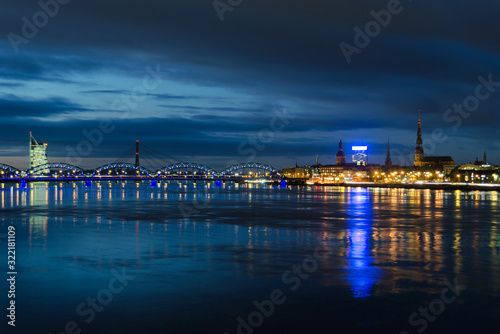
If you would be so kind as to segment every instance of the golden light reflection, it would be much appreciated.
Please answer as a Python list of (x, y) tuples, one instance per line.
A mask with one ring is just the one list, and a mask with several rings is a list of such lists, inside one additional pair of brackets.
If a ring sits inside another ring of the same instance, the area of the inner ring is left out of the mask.
[[(238, 200), (257, 209), (262, 200), (272, 203), (276, 200), (282, 200), (284, 208), (300, 215), (310, 209), (310, 215), (297, 220), (291, 218), (286, 224), (297, 224), (298, 228), (277, 228), (272, 225), (272, 216), (269, 224), (258, 226), (235, 225), (228, 230), (235, 244), (243, 245), (248, 250), (234, 256), (249, 262), (241, 261), (234, 266), (247, 266), (249, 275), (254, 275), (258, 268), (257, 263), (273, 264), (272, 252), (257, 253), (256, 249), (276, 247), (293, 247), (297, 245), (319, 243), (330, 245), (333, 253), (324, 263), (326, 269), (333, 265), (341, 267), (345, 275), (352, 275), (349, 284), (354, 284), (356, 278), (368, 279), (374, 266), (383, 277), (373, 284), (373, 293), (396, 292), (406, 292), (412, 289), (403, 282), (424, 286), (431, 291), (428, 283), (451, 273), (457, 276), (469, 276), (480, 271), (486, 288), (500, 292), (500, 242), (499, 197), (497, 192), (470, 192), (435, 190), (334, 187), (294, 187), (278, 192), (264, 185), (229, 184), (225, 187), (212, 190), (206, 185), (197, 185), (206, 200), (217, 202), (222, 194), (224, 199)], [(166, 182), (163, 187), (153, 188), (146, 186), (140, 187), (132, 182), (119, 184), (98, 182), (91, 188), (74, 184), (32, 183), (24, 190), (19, 187), (0, 185), (0, 208), (35, 206), (81, 205), (82, 201), (92, 208), (94, 200), (103, 197), (130, 199), (141, 198), (145, 200), (157, 198), (172, 202), (194, 200), (192, 187), (173, 182), (169, 192)], [(75, 228), (83, 223), (92, 226), (94, 221), (105, 230), (111, 229), (134, 230), (139, 239), (139, 222), (121, 221), (112, 225), (112, 220), (89, 211), (89, 217), (82, 218), (58, 216), (55, 210), (54, 219), (32, 215), (26, 221), (31, 246), (43, 245), (54, 229), (63, 228), (68, 221)], [(188, 220), (181, 222), (176, 238), (180, 240), (192, 233), (208, 237), (218, 236), (221, 229), (232, 225), (208, 221), (195, 221)], [(154, 234), (167, 232), (167, 224), (162, 228), (152, 223), (149, 230)], [(323, 284), (334, 284), (336, 278), (326, 275), (320, 279)], [(177, 232), (176, 218), (172, 218), (170, 233)], [(257, 193), (254, 189), (266, 189)], [(113, 205), (105, 202), (98, 205)], [(200, 203), (206, 202), (200, 196)], [(283, 211), (285, 217), (290, 212)], [(141, 228), (148, 229), (144, 223)]]

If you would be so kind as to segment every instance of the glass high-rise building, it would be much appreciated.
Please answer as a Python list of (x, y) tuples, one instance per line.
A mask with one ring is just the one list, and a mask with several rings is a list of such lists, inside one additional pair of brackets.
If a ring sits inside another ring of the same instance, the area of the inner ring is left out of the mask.
[(33, 136), (31, 132), (30, 133), (30, 169), (38, 166), (43, 165), (48, 163), (47, 152), (47, 143), (38, 143), (34, 137)]

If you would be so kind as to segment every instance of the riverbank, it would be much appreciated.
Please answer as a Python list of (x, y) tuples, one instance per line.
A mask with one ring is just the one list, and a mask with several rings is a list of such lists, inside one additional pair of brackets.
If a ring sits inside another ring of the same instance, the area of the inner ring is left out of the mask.
[(313, 185), (322, 186), (332, 186), (353, 187), (376, 188), (391, 188), (414, 189), (422, 189), (445, 190), (474, 191), (500, 191), (500, 184), (490, 184), (468, 183), (432, 183), (428, 182), (426, 183), (408, 183), (404, 184), (394, 183), (390, 183), (358, 182), (346, 182), (344, 183), (320, 184), (316, 183)]
[[(309, 182), (303, 179), (290, 180), (286, 180), (288, 186), (325, 186), (348, 187), (377, 188), (383, 188), (420, 189), (472, 191), (500, 191), (500, 184), (463, 183), (424, 182), (416, 183), (384, 183), (366, 182), (318, 183)], [(10, 178), (0, 179), (0, 184), (5, 183), (23, 183), (24, 180), (26, 183), (41, 182), (62, 182), (66, 183), (77, 182), (122, 182), (131, 181), (135, 182), (146, 181), (154, 181), (158, 182), (167, 181), (219, 182), (225, 183), (227, 182), (248, 183), (247, 179), (234, 179), (178, 178), (109, 178), (104, 177), (100, 178), (27, 178), (23, 179), (19, 178)], [(271, 183), (275, 185), (284, 185), (280, 180), (268, 180), (267, 183)]]

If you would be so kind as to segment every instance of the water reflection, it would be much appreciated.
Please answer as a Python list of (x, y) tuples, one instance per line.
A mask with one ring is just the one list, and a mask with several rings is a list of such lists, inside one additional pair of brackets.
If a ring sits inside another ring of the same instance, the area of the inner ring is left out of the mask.
[[(319, 271), (310, 280), (312, 286), (348, 286), (355, 298), (419, 290), (428, 293), (439, 293), (443, 280), (455, 276), (463, 277), (463, 283), (496, 295), (500, 293), (500, 249), (498, 193), (375, 188), (299, 187), (283, 188), (257, 184), (249, 185), (226, 182), (220, 187), (208, 182), (172, 182), (160, 182), (153, 188), (149, 182), (95, 182), (89, 187), (82, 183), (44, 183), (28, 184), (26, 188), (11, 184), (0, 184), (1, 227), (11, 223), (21, 226), (20, 239), (24, 228), (28, 249), (33, 251), (26, 259), (28, 263), (48, 262), (52, 256), (73, 252), (74, 261), (85, 268), (104, 268), (124, 261), (144, 274), (159, 277), (158, 264), (165, 275), (172, 275), (172, 268), (176, 268), (179, 281), (188, 280), (202, 284), (201, 279), (222, 279), (218, 276), (245, 278), (255, 280), (264, 277), (274, 280), (292, 264), (296, 264), (312, 252), (318, 242), (332, 249), (332, 255), (321, 262)], [(53, 263), (58, 269), (65, 268), (64, 258)]]
[(372, 206), (369, 198), (367, 194), (368, 189), (356, 188), (354, 189), (346, 189), (347, 201), (350, 205), (350, 209), (353, 213), (354, 218), (349, 219), (347, 236), (348, 242), (346, 251), (347, 264), (345, 268), (346, 272), (346, 279), (351, 286), (354, 297), (359, 298), (368, 297), (373, 286), (377, 281), (380, 275), (379, 268), (373, 266), (374, 259), (371, 252), (370, 241), (372, 237)]

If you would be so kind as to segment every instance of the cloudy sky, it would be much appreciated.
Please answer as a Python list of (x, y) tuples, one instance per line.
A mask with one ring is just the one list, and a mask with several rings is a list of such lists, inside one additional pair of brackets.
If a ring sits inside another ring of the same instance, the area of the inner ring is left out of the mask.
[[(232, 7), (223, 1), (201, 0), (165, 1), (65, 0), (55, 8), (53, 0), (42, 6), (35, 0), (3, 0), (0, 15), (1, 38), (0, 43), (0, 162), (24, 168), (28, 165), (28, 132), (32, 130), (37, 140), (49, 143), (49, 160), (53, 162), (76, 162), (83, 167), (94, 167), (112, 161), (133, 159), (135, 140), (139, 138), (144, 148), (144, 165), (163, 164), (163, 160), (200, 162), (219, 169), (232, 161), (253, 161), (267, 163), (279, 168), (294, 164), (312, 164), (318, 154), (321, 163), (333, 163), (339, 139), (343, 139), (348, 155), (351, 145), (364, 144), (369, 146), (370, 163), (384, 163), (387, 140), (391, 142), (394, 162), (405, 161), (414, 148), (418, 113), (420, 108), (427, 155), (451, 155), (458, 163), (472, 161), (486, 151), (491, 162), (500, 163), (500, 141), (497, 130), (500, 118), (500, 46), (498, 42), (500, 2), (493, 0), (405, 0), (397, 7), (394, 1), (244, 0)], [(367, 29), (370, 36), (355, 36)], [(452, 106), (466, 103), (462, 111)], [(385, 27), (373, 22), (376, 15)]]

